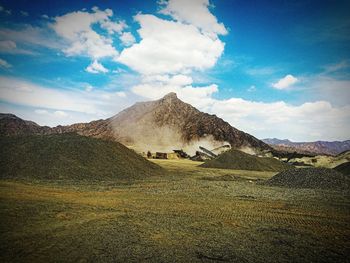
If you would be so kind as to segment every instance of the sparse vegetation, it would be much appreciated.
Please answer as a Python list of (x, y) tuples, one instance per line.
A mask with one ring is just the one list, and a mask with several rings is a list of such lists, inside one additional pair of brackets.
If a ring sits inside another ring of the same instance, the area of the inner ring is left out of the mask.
[(100, 182), (75, 180), (36, 180), (0, 180), (0, 262), (20, 261), (31, 262), (48, 262), (52, 261), (73, 262), (83, 261), (116, 262), (216, 262), (346, 262), (350, 231), (349, 197), (341, 192), (334, 191), (295, 189), (265, 186), (258, 183), (273, 176), (274, 172), (259, 172), (204, 168), (197, 166), (201, 163), (186, 160), (153, 160), (168, 171), (160, 174), (125, 184), (114, 178)]

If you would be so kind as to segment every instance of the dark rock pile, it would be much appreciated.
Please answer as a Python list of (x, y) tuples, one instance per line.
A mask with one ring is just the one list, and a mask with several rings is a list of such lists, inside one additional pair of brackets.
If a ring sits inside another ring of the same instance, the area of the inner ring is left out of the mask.
[(339, 172), (332, 169), (324, 168), (301, 168), (299, 169), (289, 170), (283, 171), (274, 176), (268, 180), (265, 184), (272, 186), (279, 186), (293, 188), (304, 188), (321, 189), (344, 190), (348, 191), (350, 188), (350, 177), (346, 176)]
[(210, 168), (232, 169), (239, 170), (262, 171), (267, 171), (278, 172), (290, 169), (294, 169), (294, 167), (288, 164), (282, 162), (274, 158), (263, 157), (259, 157), (248, 154), (234, 149), (225, 152), (221, 154), (217, 157), (211, 160), (206, 161), (205, 163), (200, 165), (201, 167)]
[(68, 134), (44, 135), (16, 136), (0, 136), (0, 179), (46, 179), (93, 180), (97, 181), (118, 179), (125, 180), (142, 179), (154, 175), (162, 174), (164, 171), (161, 167), (147, 160), (138, 154), (119, 143), (67, 133)]

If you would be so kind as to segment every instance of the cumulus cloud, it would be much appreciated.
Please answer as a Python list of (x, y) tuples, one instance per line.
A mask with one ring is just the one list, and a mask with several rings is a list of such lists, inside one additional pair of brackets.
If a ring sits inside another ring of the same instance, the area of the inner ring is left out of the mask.
[(13, 66), (6, 61), (2, 59), (0, 59), (0, 67), (4, 68), (8, 68), (7, 69), (12, 67)]
[(166, 1), (161, 1), (161, 5), (164, 7), (159, 12), (163, 14), (169, 15), (177, 21), (193, 25), (200, 29), (204, 33), (216, 38), (217, 35), (224, 35), (228, 33), (223, 23), (218, 23), (217, 18), (210, 12), (209, 7), (209, 0), (194, 0), (190, 1), (186, 0), (170, 0)]
[(124, 26), (117, 22), (111, 20), (113, 13), (111, 9), (100, 10), (96, 7), (92, 8), (92, 12), (82, 11), (73, 12), (54, 18), (55, 21), (51, 24), (52, 29), (56, 32), (56, 34), (65, 40), (67, 46), (62, 50), (67, 56), (80, 55), (84, 55), (96, 59), (106, 57), (115, 57), (118, 55), (118, 51), (114, 48), (112, 39), (97, 33), (92, 26), (98, 24), (110, 33), (121, 31), (124, 27)]
[(107, 20), (103, 20), (101, 23), (101, 27), (105, 29), (111, 35), (116, 33), (121, 34), (124, 29), (128, 27), (124, 21), (119, 21), (119, 22)]
[(297, 78), (289, 74), (275, 83), (272, 84), (272, 87), (277, 89), (282, 90), (287, 88), (295, 84), (298, 80)]
[(96, 60), (94, 60), (86, 69), (87, 72), (95, 74), (102, 73), (106, 73), (110, 70), (107, 69), (101, 64)]
[(123, 45), (128, 46), (132, 45), (136, 41), (134, 36), (133, 36), (131, 32), (125, 32), (121, 34), (119, 38), (120, 38), (120, 39), (123, 44)]
[(210, 112), (214, 113), (228, 121), (232, 125), (239, 128), (260, 138), (264, 138), (273, 136), (287, 138), (297, 141), (310, 140), (317, 140), (321, 139), (330, 140), (348, 139), (348, 131), (350, 127), (349, 119), (350, 117), (350, 106), (336, 107), (332, 106), (329, 102), (323, 101), (309, 102), (298, 105), (291, 105), (281, 101), (280, 102), (268, 103), (249, 101), (238, 98), (232, 98), (227, 100), (214, 100), (207, 109)]
[(193, 69), (200, 70), (208, 69), (215, 65), (216, 61), (221, 55), (224, 49), (224, 43), (217, 39), (213, 39), (208, 36), (201, 33), (196, 26), (161, 19), (153, 15), (138, 14), (134, 17), (141, 27), (138, 32), (142, 40), (128, 48), (124, 49), (121, 53), (118, 61), (128, 66), (138, 72), (145, 75), (171, 73), (186, 73)]

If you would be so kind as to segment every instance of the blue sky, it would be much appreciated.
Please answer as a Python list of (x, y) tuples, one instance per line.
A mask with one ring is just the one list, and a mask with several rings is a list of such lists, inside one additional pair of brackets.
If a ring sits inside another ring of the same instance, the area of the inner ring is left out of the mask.
[(267, 1), (210, 1), (206, 0), (186, 1), (182, 0), (154, 1), (0, 1), (0, 111), (14, 113), (23, 118), (32, 120), (42, 125), (52, 126), (107, 118), (138, 101), (157, 99), (174, 90), (180, 99), (190, 103), (203, 111), (215, 114), (240, 129), (261, 138), (270, 137), (287, 138), (297, 141), (326, 140), (349, 140), (350, 120), (350, 19), (347, 13), (350, 7), (348, 1)]

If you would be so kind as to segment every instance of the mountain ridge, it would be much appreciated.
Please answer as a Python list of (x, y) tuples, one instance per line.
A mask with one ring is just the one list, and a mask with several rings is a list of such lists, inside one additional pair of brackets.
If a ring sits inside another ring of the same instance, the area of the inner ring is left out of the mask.
[(293, 151), (308, 153), (318, 154), (333, 155), (337, 155), (345, 151), (350, 150), (350, 140), (340, 141), (320, 141), (322, 140), (311, 142), (294, 142), (287, 139), (267, 138), (262, 140), (263, 141), (268, 144), (274, 148), (278, 150)]

